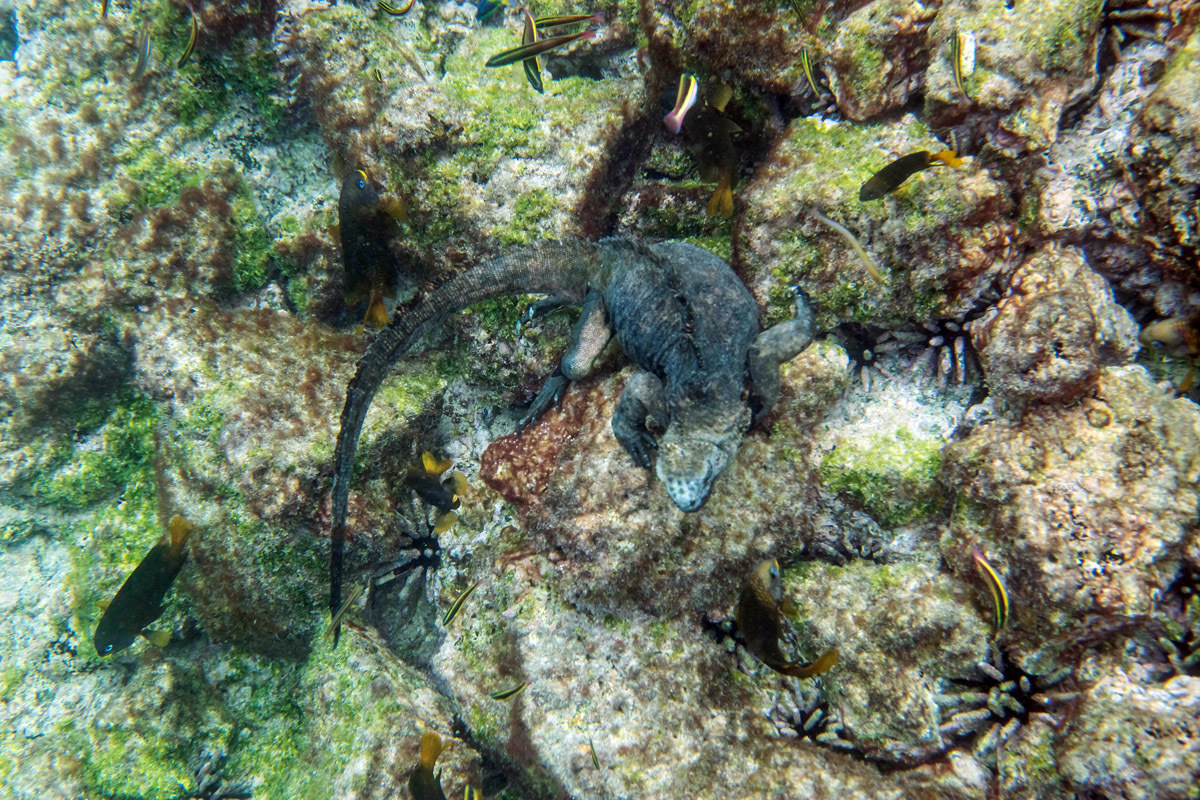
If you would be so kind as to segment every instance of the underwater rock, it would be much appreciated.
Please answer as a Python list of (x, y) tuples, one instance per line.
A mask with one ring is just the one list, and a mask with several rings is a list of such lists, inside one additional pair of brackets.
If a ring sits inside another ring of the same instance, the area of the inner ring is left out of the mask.
[[(623, 614), (638, 610), (707, 610), (717, 596), (735, 597), (748, 570), (767, 552), (802, 541), (811, 527), (815, 462), (809, 453), (811, 427), (845, 384), (845, 362), (838, 360), (827, 346), (813, 346), (783, 367), (783, 396), (772, 418), (772, 435), (750, 434), (742, 443), (735, 461), (715, 485), (708, 503), (697, 513), (680, 513), (651, 472), (637, 467), (612, 434), (609, 416), (629, 370), (601, 380), (590, 379), (571, 389), (558, 412), (550, 412), (519, 436), (504, 436), (492, 442), (481, 457), (480, 478), (510, 503), (537, 551), (551, 554), (569, 600), (595, 614)], [(751, 530), (740, 521), (752, 509), (757, 523)], [(711, 581), (700, 585), (691, 576), (712, 575)]]
[[(1010, 3), (1005, 0), (986, 0), (975, 3), (945, 3), (930, 31), (930, 47), (935, 54), (925, 77), (925, 104), (929, 125), (938, 129), (958, 126), (969, 141), (983, 142), (1011, 159), (1046, 148), (1057, 139), (1064, 110), (1084, 99), (1097, 83), (1096, 59), (1104, 2), (1080, 3), (1075, 0), (1052, 0)], [(964, 77), (965, 98), (956, 85), (950, 57), (952, 36), (956, 32), (975, 41), (975, 70)]]
[(1183, 548), (1194, 548), (1194, 524), (1200, 501), (1200, 411), (1192, 402), (1163, 395), (1140, 366), (1101, 368), (1091, 391), (1074, 405), (1032, 404), (1018, 420), (992, 419), (946, 448), (945, 480), (957, 490), (954, 514), (941, 546), (945, 558), (962, 575), (974, 574), (969, 547), (978, 545), (1001, 574), (1011, 597), (1011, 619), (1006, 639), (1019, 641), (1028, 652), (1041, 648), (1060, 650), (1073, 642), (1104, 641), (1124, 626), (1153, 612), (1156, 598), (1171, 580)]
[(1161, 82), (1147, 100), (1132, 130), (1126, 168), (1143, 213), (1143, 233), (1150, 245), (1150, 254), (1168, 276), (1195, 286), (1197, 278), (1197, 242), (1200, 237), (1200, 141), (1200, 34), (1199, 28), (1171, 58)]
[[(741, 195), (746, 211), (734, 235), (734, 265), (772, 322), (790, 306), (787, 285), (797, 284), (814, 301), (818, 331), (849, 321), (891, 326), (938, 317), (950, 318), (967, 313), (993, 282), (1016, 266), (1013, 241), (1017, 234), (1009, 192), (971, 159), (961, 167), (924, 170), (881, 201), (859, 202), (859, 189), (866, 180), (901, 153), (944, 150), (923, 123), (908, 114), (897, 121), (869, 126), (811, 118), (796, 118), (775, 144)], [(847, 227), (876, 261), (888, 283), (875, 281), (844, 239), (810, 215), (813, 208)]]
[(830, 78), (840, 111), (853, 121), (862, 121), (904, 106), (913, 92), (920, 88), (929, 58), (925, 43), (927, 27), (938, 13), (937, 5), (910, 0), (876, 0), (861, 7), (833, 25), (836, 37), (829, 49), (827, 74)]
[(1125, 309), (1116, 304), (1107, 282), (1088, 267), (1082, 251), (1075, 248), (1051, 245), (1030, 256), (1012, 276), (1009, 294), (969, 327), (990, 391), (1010, 401), (1070, 401), (1085, 393), (1102, 367), (1130, 362), (1139, 349), (1136, 324)]
[(1159, 685), (1140, 684), (1118, 669), (1102, 678), (1084, 694), (1068, 735), (1056, 746), (1058, 767), (1074, 793), (1145, 800), (1153, 798), (1185, 797), (1194, 792), (1196, 779), (1200, 772), (1200, 734), (1196, 730), (1196, 719), (1200, 717), (1200, 678), (1179, 676)]

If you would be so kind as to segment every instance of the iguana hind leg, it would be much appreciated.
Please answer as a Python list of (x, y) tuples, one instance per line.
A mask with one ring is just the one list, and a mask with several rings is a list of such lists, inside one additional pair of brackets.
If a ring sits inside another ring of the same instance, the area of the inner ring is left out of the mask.
[(813, 315), (809, 304), (803, 294), (797, 291), (795, 296), (793, 319), (778, 324), (760, 333), (751, 345), (747, 354), (748, 366), (753, 387), (752, 400), (753, 417), (752, 424), (757, 424), (771, 411), (778, 399), (780, 388), (780, 367), (804, 350), (813, 341)]
[(611, 338), (613, 333), (608, 323), (601, 293), (590, 290), (584, 301), (580, 317), (573, 330), (572, 344), (562, 359), (559, 367), (546, 381), (525, 415), (518, 424), (518, 432), (522, 431), (552, 406), (561, 403), (570, 382), (582, 379), (590, 373), (595, 360)]
[(612, 419), (612, 427), (615, 437), (630, 454), (638, 465), (649, 470), (651, 466), (651, 453), (657, 446), (654, 439), (647, 430), (646, 421), (652, 419), (664, 430), (670, 421), (662, 383), (658, 377), (648, 372), (640, 372), (632, 377), (620, 395)]

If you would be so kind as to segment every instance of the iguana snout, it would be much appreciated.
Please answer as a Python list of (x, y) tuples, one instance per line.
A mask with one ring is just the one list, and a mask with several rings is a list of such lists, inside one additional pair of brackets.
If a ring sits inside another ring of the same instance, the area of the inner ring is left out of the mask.
[(726, 414), (705, 413), (703, 424), (694, 418), (685, 417), (673, 419), (658, 443), (656, 472), (674, 503), (684, 512), (698, 511), (707, 500), (715, 481), (733, 459), (750, 421), (749, 410), (743, 406)]

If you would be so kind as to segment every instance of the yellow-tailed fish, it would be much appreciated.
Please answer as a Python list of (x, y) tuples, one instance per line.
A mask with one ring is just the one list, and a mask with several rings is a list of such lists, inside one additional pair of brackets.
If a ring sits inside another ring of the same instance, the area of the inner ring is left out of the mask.
[(438, 735), (427, 731), (421, 738), (419, 763), (410, 776), (408, 784), (410, 793), (414, 800), (446, 800), (445, 796), (434, 770), (438, 756), (446, 748)]
[(379, 196), (366, 172), (359, 168), (348, 173), (343, 180), (338, 203), (338, 223), (345, 275), (343, 283), (345, 302), (352, 307), (358, 305), (365, 297), (370, 298), (364, 323), (373, 327), (382, 327), (388, 323), (388, 314), (384, 299), (395, 295), (397, 288), (397, 271), (388, 243), (395, 228), (394, 220), (382, 209)]
[(781, 615), (782, 597), (782, 583), (778, 563), (772, 558), (759, 563), (751, 574), (743, 588), (735, 612), (738, 632), (747, 649), (772, 669), (786, 675), (803, 678), (814, 676), (827, 671), (836, 664), (838, 656), (837, 649), (828, 650), (814, 662), (806, 663), (790, 661), (779, 648), (779, 640), (783, 632)]
[(477, 581), (460, 593), (456, 599), (455, 599), (443, 618), (443, 627), (447, 627), (451, 624), (461, 611), (465, 603), (481, 584), (481, 581)]
[(803, 46), (801, 53), (801, 66), (807, 81), (815, 99), (820, 99), (822, 93), (815, 78), (815, 75), (811, 65), (808, 48)]
[(386, 14), (392, 16), (402, 16), (408, 13), (413, 7), (415, 0), (410, 0), (402, 7), (393, 6), (385, 0), (379, 0), (378, 4), (378, 8)]
[(964, 163), (954, 150), (945, 150), (934, 153), (927, 151), (920, 151), (908, 154), (893, 161), (878, 171), (860, 187), (859, 199), (863, 202), (879, 199), (893, 191), (913, 175), (928, 168), (941, 165), (957, 167)]
[(597, 31), (589, 29), (579, 33), (542, 39), (528, 45), (524, 45), (504, 51), (493, 56), (485, 63), (485, 67), (492, 68), (507, 66), (526, 59), (538, 56), (549, 51), (563, 46), (580, 39), (591, 39), (595, 37)]
[(881, 283), (887, 283), (886, 279), (874, 261), (850, 231), (840, 224), (826, 217), (815, 209), (810, 209), (809, 213), (815, 218), (836, 232), (848, 243), (864, 265), (872, 278)]
[[(539, 58), (535, 56), (522, 61), (523, 69), (527, 79), (531, 86), (540, 94), (545, 93), (541, 74), (542, 66)], [(522, 41), (522, 45), (531, 45), (537, 42), (539, 37), (537, 24), (528, 9), (523, 9), (524, 25)]]
[(135, 45), (137, 55), (131, 80), (136, 83), (144, 76), (150, 66), (151, 58), (151, 32), (152, 22), (146, 21), (140, 30)]
[(155, 644), (162, 647), (169, 639), (169, 634), (147, 631), (148, 626), (163, 614), (163, 602), (186, 558), (185, 544), (194, 527), (179, 515), (169, 521), (169, 540), (154, 546), (126, 579), (106, 609), (94, 633), (93, 642), (97, 653), (102, 656), (111, 655), (129, 646), (141, 634)]
[(333, 616), (330, 623), (324, 633), (324, 638), (329, 639), (339, 627), (348, 609), (350, 608), (365, 589), (367, 584), (364, 582), (356, 587), (346, 599), (338, 611)]
[(529, 685), (527, 681), (517, 686), (512, 688), (494, 692), (490, 695), (493, 699), (501, 701), (511, 699), (519, 694)]
[(971, 551), (974, 563), (987, 584), (993, 598), (995, 618), (994, 622), (995, 630), (997, 634), (1007, 625), (1010, 609), (1009, 598), (1002, 580), (999, 575), (979, 549), (973, 546)]
[[(693, 78), (684, 75), (686, 80), (682, 79), (676, 107), (685, 109), (679, 127), (687, 147), (697, 160), (701, 180), (707, 183), (717, 182), (717, 187), (708, 204), (706, 212), (709, 217), (731, 218), (733, 210), (732, 188), (737, 167), (737, 156), (731, 135), (740, 132), (740, 127), (724, 116), (724, 109), (732, 95), (732, 89), (725, 85), (718, 86), (706, 103), (696, 103), (692, 90)], [(666, 121), (669, 128), (674, 125), (671, 113)]]
[(673, 109), (664, 119), (665, 126), (674, 134), (678, 134), (681, 130), (684, 119), (696, 102), (698, 94), (698, 82), (694, 76), (684, 73), (680, 78), (675, 105)]
[(194, 50), (198, 41), (199, 27), (198, 19), (195, 10), (190, 2), (184, 2), (190, 13), (190, 32), (188, 41), (184, 49), (177, 62), (177, 68), (182, 68), (190, 57)]
[[(461, 497), (470, 488), (462, 472), (454, 471), (447, 476), (442, 475), (452, 466), (451, 460), (438, 461), (431, 452), (427, 451), (422, 454), (422, 466), (408, 468), (405, 482), (423, 501), (438, 509), (445, 517), (461, 505)], [(456, 515), (449, 520), (451, 525)]]

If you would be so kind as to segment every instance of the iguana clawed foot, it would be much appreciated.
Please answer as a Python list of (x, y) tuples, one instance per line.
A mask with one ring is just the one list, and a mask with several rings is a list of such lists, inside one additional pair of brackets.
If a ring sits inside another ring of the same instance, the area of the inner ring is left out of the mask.
[(559, 369), (547, 378), (542, 388), (531, 404), (526, 414), (517, 424), (516, 432), (520, 434), (552, 406), (560, 407), (570, 382)]

